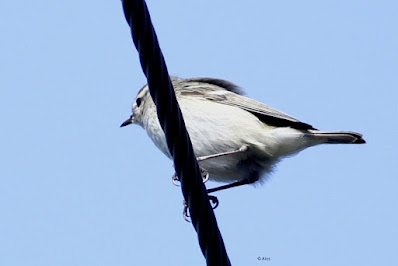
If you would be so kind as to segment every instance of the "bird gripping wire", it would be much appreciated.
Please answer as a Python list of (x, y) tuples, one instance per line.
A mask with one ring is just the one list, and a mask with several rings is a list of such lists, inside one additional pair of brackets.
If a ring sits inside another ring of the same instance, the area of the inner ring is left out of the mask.
[(231, 265), (229, 260), (221, 234), (218, 228), (215, 216), (209, 201), (205, 186), (203, 185), (200, 172), (188, 133), (187, 132), (179, 106), (170, 79), (165, 61), (159, 46), (156, 34), (151, 21), (148, 9), (144, 0), (122, 0), (125, 17), (130, 27), (134, 43), (138, 51), (141, 64), (143, 71), (147, 78), (150, 93), (157, 107), (157, 112), (160, 124), (166, 136), (167, 144), (174, 161), (175, 170), (181, 182), (182, 193), (189, 207), (192, 223), (197, 233), (200, 247), (208, 265)]

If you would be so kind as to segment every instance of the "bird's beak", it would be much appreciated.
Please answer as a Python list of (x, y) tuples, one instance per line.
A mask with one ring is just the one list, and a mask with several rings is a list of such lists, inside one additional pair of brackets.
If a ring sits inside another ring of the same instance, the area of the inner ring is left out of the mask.
[(135, 118), (132, 114), (130, 117), (131, 118), (129, 118), (125, 121), (122, 123), (120, 127), (122, 127), (126, 126), (135, 122)]

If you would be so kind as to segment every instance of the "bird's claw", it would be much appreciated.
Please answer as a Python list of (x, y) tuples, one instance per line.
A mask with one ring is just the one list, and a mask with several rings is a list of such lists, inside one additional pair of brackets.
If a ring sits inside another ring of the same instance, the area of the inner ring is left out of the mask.
[[(201, 174), (203, 182), (204, 183), (206, 183), (209, 179), (209, 174), (205, 169), (201, 168), (200, 169)], [(180, 186), (180, 181), (178, 175), (177, 177), (177, 173), (175, 173), (172, 177), (172, 183), (176, 186)]]
[(217, 197), (210, 195), (208, 195), (209, 199), (210, 200), (212, 209), (216, 209), (218, 207), (219, 203), (219, 201)]
[[(187, 203), (184, 199), (183, 204), (184, 208), (183, 209), (183, 217), (185, 221), (190, 222), (191, 222), (189, 211), (189, 208)], [(208, 195), (210, 196), (208, 196), (210, 202), (211, 202), (210, 204), (213, 210), (217, 208), (219, 204), (219, 201), (217, 197)]]
[(201, 168), (200, 169), (203, 182), (204, 183), (206, 183), (209, 179), (209, 174), (205, 169)]
[(172, 183), (176, 186), (180, 186), (180, 182), (179, 178), (176, 173), (172, 176)]
[(187, 202), (184, 199), (183, 204), (184, 208), (183, 209), (183, 217), (185, 221), (190, 222), (191, 222), (190, 216), (189, 214), (189, 210)]

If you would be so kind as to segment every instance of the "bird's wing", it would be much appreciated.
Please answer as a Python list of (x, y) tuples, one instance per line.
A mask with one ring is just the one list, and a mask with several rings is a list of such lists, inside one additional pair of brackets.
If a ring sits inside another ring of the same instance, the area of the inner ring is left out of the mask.
[(278, 126), (286, 126), (298, 129), (314, 129), (311, 125), (307, 124), (296, 119), (288, 115), (261, 103), (244, 96), (229, 92), (222, 95), (215, 95), (211, 93), (206, 93), (206, 99), (217, 102), (223, 104), (234, 106), (238, 107), (251, 113), (256, 116), (262, 121), (267, 124)]
[[(244, 96), (242, 90), (237, 91), (237, 86), (232, 83), (226, 82), (223, 83), (216, 79), (217, 82), (208, 82), (212, 79), (205, 79), (192, 79), (189, 81), (195, 81), (190, 85), (178, 91), (183, 95), (194, 97), (199, 97), (222, 104), (238, 107), (251, 113), (260, 119), (264, 123), (276, 126), (290, 127), (298, 129), (314, 129), (312, 126), (286, 114), (259, 102)], [(233, 85), (233, 89), (229, 88)], [(222, 90), (219, 90), (221, 86)], [(239, 91), (239, 94), (235, 93)]]

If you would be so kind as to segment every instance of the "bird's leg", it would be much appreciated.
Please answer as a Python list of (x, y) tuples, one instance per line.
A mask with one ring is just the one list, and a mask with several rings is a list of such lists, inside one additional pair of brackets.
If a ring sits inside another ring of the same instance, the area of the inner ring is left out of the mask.
[(209, 155), (205, 156), (201, 156), (197, 158), (197, 160), (198, 162), (206, 160), (215, 158), (224, 156), (229, 155), (245, 152), (248, 150), (248, 146), (246, 145), (243, 146), (236, 150), (225, 152)]
[(243, 185), (250, 184), (251, 184), (257, 181), (258, 179), (258, 178), (256, 179), (246, 179), (221, 186), (215, 188), (207, 189), (207, 194), (222, 190), (226, 189)]
[[(247, 145), (243, 145), (243, 146), (236, 150), (225, 152), (215, 154), (204, 156), (197, 157), (197, 160), (198, 162), (206, 160), (224, 156), (229, 155), (246, 152), (248, 150), (248, 146)], [(205, 169), (201, 168), (200, 168), (202, 176), (204, 176), (203, 181), (203, 183), (207, 182), (209, 178), (209, 174)], [(179, 183), (179, 179), (176, 173), (172, 176), (172, 181), (174, 185), (179, 186), (178, 181)]]
[[(229, 155), (246, 152), (248, 150), (248, 146), (247, 145), (243, 145), (243, 146), (236, 150), (232, 151), (215, 154), (206, 156), (202, 156), (197, 158), (198, 162), (206, 160), (223, 156)], [(225, 185), (210, 189), (207, 189), (207, 192), (210, 193), (230, 188), (239, 186), (253, 183), (259, 179), (245, 179), (240, 181), (239, 181), (226, 185)]]
[[(226, 152), (210, 155), (205, 156), (197, 157), (198, 162), (219, 157), (240, 153), (246, 152), (248, 150), (248, 146), (245, 145), (240, 148), (236, 150), (232, 151)], [(207, 193), (211, 193), (229, 188), (253, 183), (259, 179), (243, 179), (245, 180), (235, 182), (230, 184), (210, 189), (207, 189)], [(183, 204), (184, 205), (183, 212), (183, 217), (187, 222), (191, 222), (190, 218), (188, 204), (184, 199)], [(209, 199), (212, 204), (212, 208), (215, 209), (220, 204), (216, 196), (208, 195)], [(202, 176), (206, 176), (202, 179), (204, 184), (209, 178), (209, 174), (204, 168), (200, 168)], [(175, 173), (172, 178), (174, 184), (178, 186), (179, 179), (176, 173)]]

